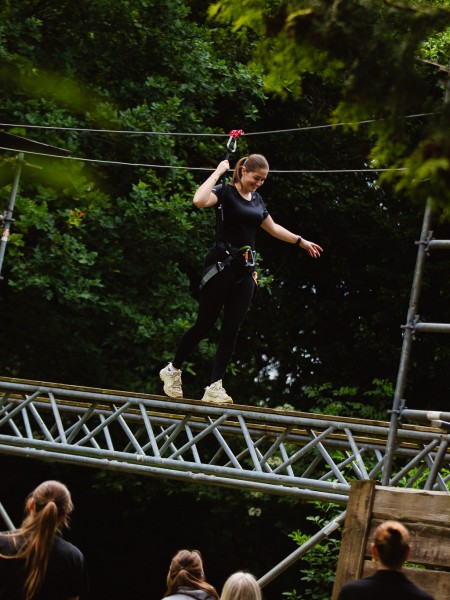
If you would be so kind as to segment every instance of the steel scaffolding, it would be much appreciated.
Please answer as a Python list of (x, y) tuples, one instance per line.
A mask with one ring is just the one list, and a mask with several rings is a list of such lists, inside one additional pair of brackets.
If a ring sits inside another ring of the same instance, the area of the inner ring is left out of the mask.
[[(398, 433), (403, 418), (412, 421), (429, 421), (448, 431), (450, 427), (450, 414), (431, 411), (415, 411), (407, 409), (404, 395), (412, 351), (412, 346), (416, 333), (450, 333), (450, 324), (440, 323), (430, 323), (422, 322), (418, 313), (418, 306), (424, 274), (426, 258), (430, 255), (432, 250), (450, 250), (450, 240), (435, 240), (431, 228), (433, 213), (430, 199), (426, 205), (423, 220), (411, 292), (406, 324), (403, 326), (404, 332), (402, 348), (393, 405), (391, 412), (390, 426), (386, 454), (386, 462), (381, 480), (383, 485), (390, 485), (392, 468), (395, 457), (395, 448), (398, 442)], [(442, 442), (441, 451), (437, 460), (447, 451), (448, 440)], [(431, 489), (429, 482), (425, 489)]]
[[(346, 505), (352, 479), (379, 479), (383, 471), (390, 428), (390, 423), (241, 406), (222, 406), (191, 400), (171, 400), (166, 397), (112, 391), (2, 378), (0, 382), (0, 453), (18, 455), (141, 474), (297, 497), (306, 500), (320, 500)], [(428, 489), (449, 491), (449, 475), (443, 468), (450, 463), (449, 434), (440, 428), (405, 424), (397, 432), (397, 442), (394, 449), (395, 465), (388, 485), (410, 487), (419, 477)]]
[[(302, 500), (318, 500), (346, 506), (352, 480), (377, 480), (388, 486), (450, 492), (450, 412), (408, 410), (403, 396), (415, 332), (450, 332), (449, 324), (420, 322), (417, 309), (426, 257), (431, 250), (450, 249), (450, 241), (434, 240), (430, 228), (432, 208), (426, 205), (406, 324), (395, 393), (390, 421), (376, 421), (234, 405), (218, 405), (185, 399), (175, 400), (162, 396), (81, 387), (0, 377), (0, 454), (15, 455), (191, 482), (295, 497)], [(343, 512), (260, 580), (261, 586), (265, 586), (311, 548), (339, 528), (346, 516)], [(4, 508), (0, 503), (0, 516), (11, 529), (12, 525)]]
[[(112, 470), (295, 497), (304, 500), (319, 500), (346, 506), (352, 479), (380, 479), (386, 461), (390, 423), (242, 406), (217, 405), (191, 400), (171, 400), (165, 397), (59, 385), (50, 383), (1, 378), (0, 383), (0, 453), (61, 462)], [(405, 425), (397, 429), (389, 485), (408, 488), (420, 483), (424, 489), (450, 491), (450, 468), (449, 433), (439, 426), (450, 418), (450, 413), (429, 413), (433, 426)], [(340, 527), (346, 516), (344, 512), (260, 579), (263, 588), (310, 549)], [(0, 514), (8, 522), (4, 508)]]

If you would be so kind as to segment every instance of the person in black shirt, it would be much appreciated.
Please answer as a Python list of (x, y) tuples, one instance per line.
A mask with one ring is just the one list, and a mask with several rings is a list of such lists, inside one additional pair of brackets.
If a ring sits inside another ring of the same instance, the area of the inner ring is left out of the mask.
[(274, 222), (268, 212), (258, 191), (268, 176), (269, 166), (264, 156), (255, 153), (240, 159), (235, 167), (231, 184), (216, 184), (229, 167), (228, 159), (221, 161), (217, 168), (196, 191), (193, 201), (197, 208), (216, 207), (216, 241), (214, 246), (207, 251), (204, 262), (204, 275), (201, 286), (198, 316), (195, 325), (185, 333), (175, 354), (174, 360), (159, 372), (164, 385), (164, 393), (173, 398), (182, 397), (181, 366), (192, 349), (209, 334), (223, 307), (223, 319), (210, 384), (205, 390), (203, 401), (222, 403), (233, 403), (223, 387), (222, 382), (228, 364), (233, 354), (239, 329), (251, 303), (255, 289), (256, 279), (254, 264), (255, 238), (260, 227), (277, 239), (300, 246), (314, 258), (319, 258), (323, 249), (317, 244), (307, 240)]
[(380, 565), (373, 575), (362, 579), (349, 582), (343, 585), (338, 596), (338, 600), (358, 600), (362, 598), (366, 600), (434, 600), (432, 596), (418, 587), (406, 577), (401, 570), (410, 553), (409, 532), (402, 524), (396, 521), (385, 521), (375, 529), (372, 547), (372, 557)]
[(84, 556), (80, 550), (59, 535), (61, 528), (68, 525), (69, 516), (73, 509), (71, 496), (66, 486), (59, 482), (50, 480), (42, 483), (28, 496), (25, 509), (25, 517), (19, 529), (12, 532), (0, 533), (0, 600), (84, 600), (88, 591), (87, 574)]

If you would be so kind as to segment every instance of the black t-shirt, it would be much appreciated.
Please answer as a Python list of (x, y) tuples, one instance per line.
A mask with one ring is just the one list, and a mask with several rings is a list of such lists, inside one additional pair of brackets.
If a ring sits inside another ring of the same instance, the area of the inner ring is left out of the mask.
[(403, 572), (388, 570), (378, 570), (371, 576), (344, 584), (338, 596), (338, 600), (358, 600), (362, 598), (366, 600), (434, 600), (432, 596), (419, 588), (405, 576)]
[(269, 214), (259, 193), (253, 191), (251, 200), (244, 199), (234, 185), (228, 184), (219, 184), (211, 190), (218, 198), (219, 202), (216, 206), (216, 227), (217, 237), (223, 241), (229, 242), (233, 247), (238, 248), (245, 246), (250, 246), (254, 251), (256, 234), (263, 221)]
[[(57, 536), (50, 554), (47, 573), (42, 588), (32, 600), (66, 600), (70, 598), (79, 596), (81, 600), (86, 600), (88, 591), (87, 572), (84, 557), (80, 550), (69, 542)], [(24, 600), (23, 588), (26, 576), (24, 559), (5, 559), (0, 557), (0, 600)], [(14, 548), (11, 538), (0, 536), (0, 554), (9, 555), (14, 554)]]

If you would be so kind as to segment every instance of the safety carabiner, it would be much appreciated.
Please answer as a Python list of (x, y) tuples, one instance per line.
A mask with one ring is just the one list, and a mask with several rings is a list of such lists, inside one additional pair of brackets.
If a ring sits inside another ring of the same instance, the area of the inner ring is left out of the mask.
[[(240, 135), (245, 132), (242, 130), (231, 130), (229, 134), (229, 138), (226, 147), (225, 160), (229, 160), (230, 153), (235, 153), (237, 146), (237, 140)], [(225, 185), (226, 183), (226, 174), (224, 173), (221, 178), (222, 184)]]
[[(236, 151), (237, 145), (237, 140), (240, 135), (244, 133), (244, 131), (242, 130), (231, 130), (229, 134), (229, 139), (227, 143), (227, 149), (232, 153)], [(231, 145), (233, 141), (233, 146), (231, 146)]]
[[(250, 246), (244, 246), (239, 249), (243, 254), (243, 257), (245, 264), (246, 267), (254, 267), (256, 263), (256, 252), (252, 250)], [(251, 257), (250, 259), (249, 261), (249, 257)]]

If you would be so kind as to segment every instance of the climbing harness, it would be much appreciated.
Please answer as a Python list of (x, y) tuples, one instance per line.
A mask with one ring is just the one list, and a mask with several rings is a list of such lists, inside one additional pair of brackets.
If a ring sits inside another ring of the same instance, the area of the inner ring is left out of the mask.
[[(205, 273), (200, 283), (200, 289), (202, 289), (209, 280), (228, 266), (234, 261), (240, 261), (243, 267), (247, 269), (253, 269), (256, 263), (256, 252), (252, 250), (250, 246), (244, 246), (238, 249), (234, 248), (229, 243), (219, 242), (216, 246), (223, 248), (227, 255), (225, 259), (217, 262), (209, 267)], [(256, 285), (257, 285), (257, 278), (256, 271), (253, 271), (252, 275)]]
[[(220, 201), (217, 206), (217, 210), (219, 214), (216, 232), (216, 247), (224, 250), (226, 254), (226, 258), (217, 262), (209, 267), (204, 274), (199, 286), (201, 290), (207, 282), (229, 265), (234, 261), (240, 262), (243, 267), (249, 270), (253, 270), (252, 276), (257, 286), (257, 275), (254, 269), (256, 262), (256, 253), (250, 246), (246, 245), (240, 248), (235, 248), (230, 244), (221, 240), (224, 218), (222, 205)], [(230, 130), (229, 137), (226, 147), (225, 161), (229, 159), (230, 154), (236, 151), (238, 137), (244, 133), (243, 130)], [(221, 178), (222, 185), (225, 186), (226, 182), (226, 173)]]

